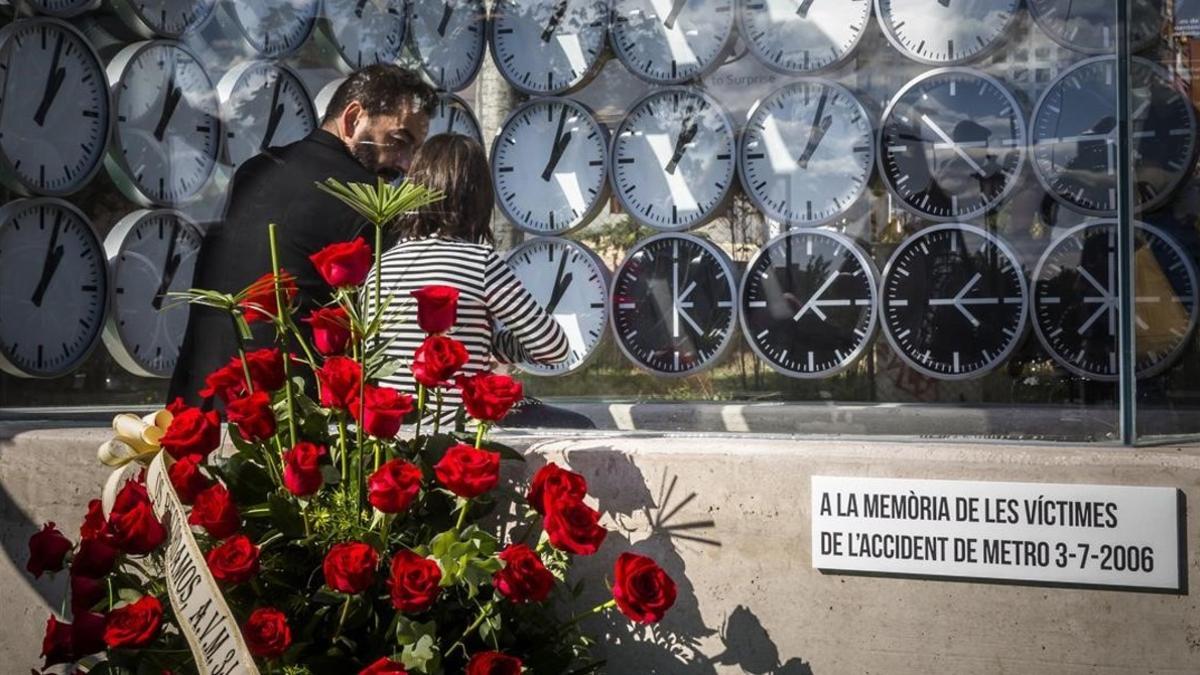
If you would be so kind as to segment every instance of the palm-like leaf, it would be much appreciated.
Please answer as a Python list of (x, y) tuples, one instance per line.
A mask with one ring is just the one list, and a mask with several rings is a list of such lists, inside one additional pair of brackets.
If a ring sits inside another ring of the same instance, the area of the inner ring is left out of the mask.
[(377, 227), (390, 222), (402, 214), (441, 200), (445, 196), (440, 192), (413, 183), (405, 182), (398, 186), (392, 185), (380, 178), (374, 186), (363, 183), (345, 183), (331, 178), (316, 184), (318, 188), (343, 202)]

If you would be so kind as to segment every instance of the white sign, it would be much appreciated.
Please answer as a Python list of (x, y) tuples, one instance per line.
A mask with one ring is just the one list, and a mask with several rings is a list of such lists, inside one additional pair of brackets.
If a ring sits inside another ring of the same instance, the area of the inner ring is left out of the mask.
[(1180, 589), (1178, 491), (1173, 488), (1023, 483), (861, 478), (812, 476), (812, 565), (819, 569), (1176, 590)]

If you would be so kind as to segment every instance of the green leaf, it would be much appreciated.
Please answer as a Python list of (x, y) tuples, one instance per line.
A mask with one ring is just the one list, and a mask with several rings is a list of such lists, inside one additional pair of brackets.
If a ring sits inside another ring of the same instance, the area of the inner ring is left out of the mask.
[(434, 638), (429, 635), (422, 635), (416, 643), (404, 647), (401, 656), (402, 665), (407, 669), (412, 669), (427, 673), (435, 671), (440, 667), (440, 656), (437, 651)]
[(292, 499), (283, 496), (275, 491), (268, 496), (268, 501), (272, 522), (278, 530), (286, 535), (299, 538), (304, 536), (305, 532), (303, 517), (298, 506)]
[(515, 460), (523, 462), (526, 461), (525, 456), (516, 450), (504, 444), (488, 440), (484, 440), (481, 444), (481, 448), (500, 454), (503, 460)]

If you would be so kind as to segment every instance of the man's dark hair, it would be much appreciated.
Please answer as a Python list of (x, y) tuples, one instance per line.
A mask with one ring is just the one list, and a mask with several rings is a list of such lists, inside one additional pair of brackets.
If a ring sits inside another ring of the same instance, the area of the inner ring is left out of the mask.
[(418, 108), (428, 115), (432, 113), (437, 103), (437, 92), (414, 72), (394, 64), (382, 63), (366, 66), (354, 72), (338, 87), (329, 103), (322, 121), (322, 127), (337, 119), (351, 102), (358, 101), (368, 116), (384, 114), (392, 115), (407, 106)]

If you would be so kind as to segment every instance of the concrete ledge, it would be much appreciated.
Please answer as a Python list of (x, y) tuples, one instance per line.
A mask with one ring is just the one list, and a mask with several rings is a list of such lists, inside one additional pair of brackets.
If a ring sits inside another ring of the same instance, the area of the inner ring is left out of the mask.
[[(827, 574), (811, 569), (808, 539), (809, 477), (815, 474), (865, 476), (1173, 486), (1186, 494), (1188, 516), (1187, 573), (1191, 580), (1200, 579), (1200, 558), (1195, 547), (1195, 504), (1200, 498), (1200, 446), (1175, 446), (1136, 450), (1091, 446), (794, 438), (742, 435), (605, 433), (508, 433), (502, 440), (528, 453), (527, 474), (546, 461), (558, 461), (584, 473), (613, 533), (600, 553), (576, 568), (604, 577), (617, 553), (628, 548), (656, 557), (681, 584), (677, 608), (660, 627), (632, 632), (620, 621), (597, 620), (591, 628), (609, 636), (609, 673), (816, 673), (1046, 673), (1189, 673), (1200, 672), (1200, 602), (1193, 596)], [(93, 453), (108, 431), (101, 428), (52, 428), (4, 423), (0, 427), (0, 533), (7, 557), (0, 562), (0, 579), (10, 591), (9, 625), (0, 641), (0, 656), (18, 673), (35, 664), (48, 608), (60, 606), (62, 583), (30, 582), (24, 571), (26, 540), (38, 523), (52, 519), (74, 536), (86, 501), (96, 495), (105, 476)], [(581, 606), (604, 595), (602, 585), (592, 584)]]

